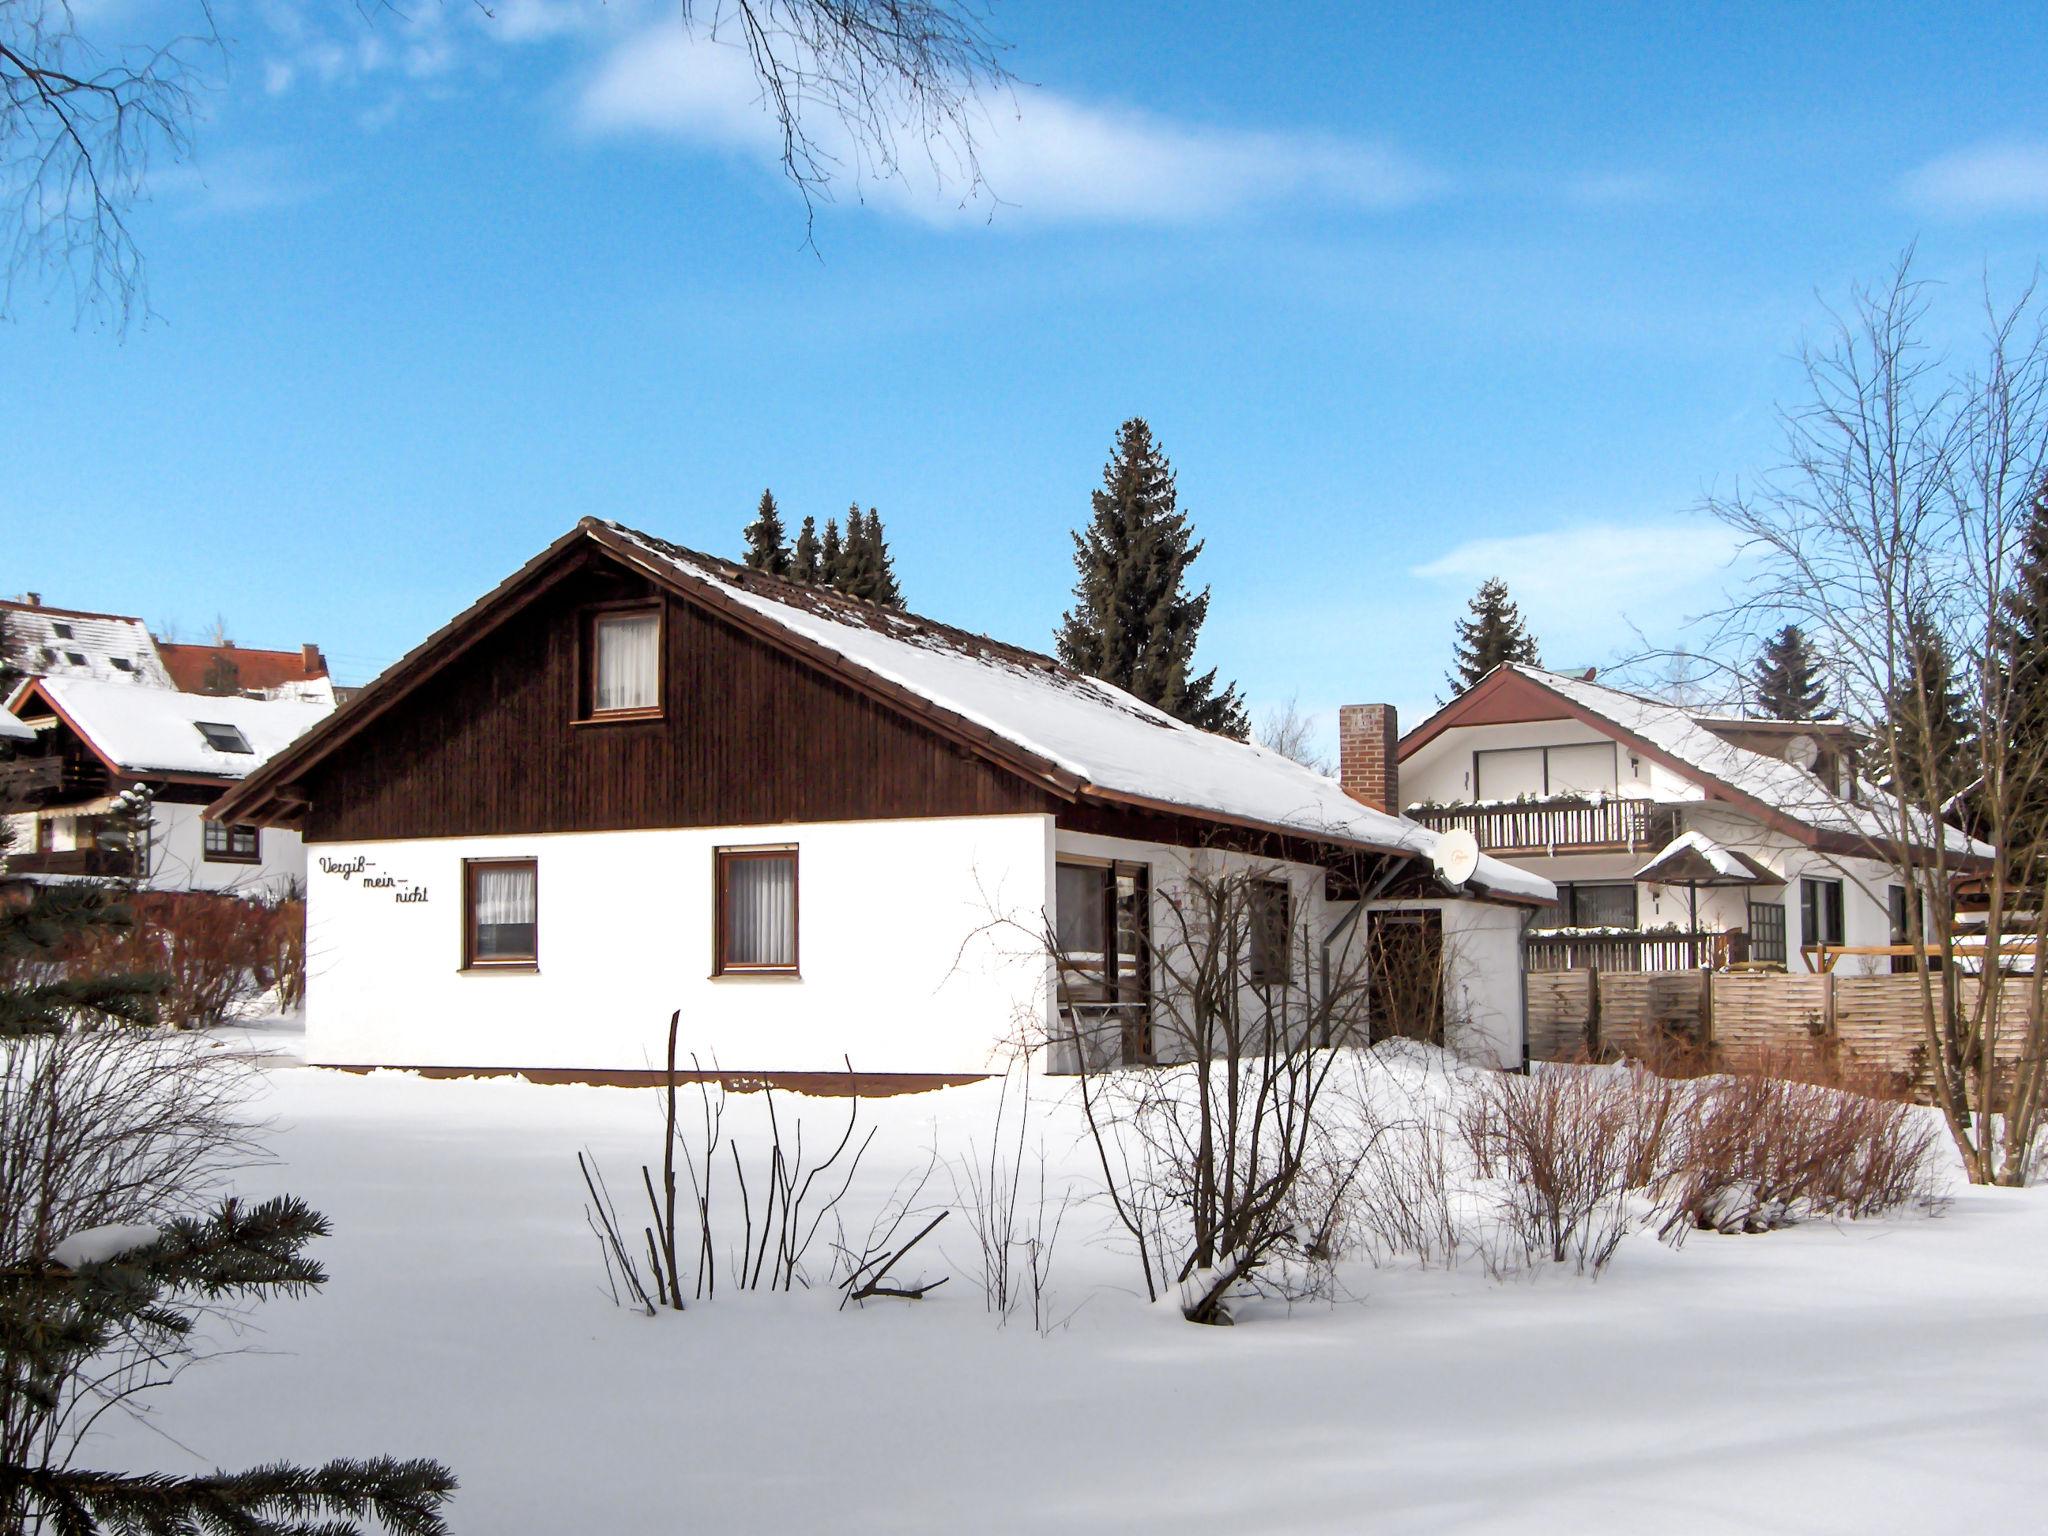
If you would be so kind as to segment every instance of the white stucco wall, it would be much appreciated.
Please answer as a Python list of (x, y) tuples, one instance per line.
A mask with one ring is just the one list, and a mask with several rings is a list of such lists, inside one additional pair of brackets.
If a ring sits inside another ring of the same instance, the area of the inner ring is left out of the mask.
[[(1044, 1022), (1047, 968), (1036, 935), (1051, 896), (1052, 819), (1020, 816), (319, 844), (310, 849), (307, 1040), (309, 1058), (319, 1064), (649, 1069), (661, 1064), (670, 1012), (682, 1010), (681, 1054), (739, 1071), (839, 1071), (848, 1055), (857, 1071), (972, 1074), (998, 1069), (1020, 1021)], [(799, 977), (712, 976), (715, 849), (752, 844), (794, 844), (798, 851)], [(462, 971), (463, 859), (530, 856), (538, 861), (539, 959), (537, 971)], [(341, 874), (356, 857), (367, 861), (359, 874)]]
[[(1466, 900), (1373, 903), (1373, 910), (1433, 909), (1441, 912), (1445, 942), (1447, 1046), (1471, 1060), (1488, 1065), (1519, 1066), (1524, 1056), (1524, 1025), (1520, 940), (1523, 909)], [(1154, 945), (1168, 943), (1173, 929), (1168, 917), (1171, 887), (1187, 879), (1192, 866), (1216, 877), (1246, 871), (1286, 879), (1293, 894), (1295, 924), (1319, 939), (1337, 928), (1355, 903), (1326, 901), (1324, 871), (1317, 867), (1213, 850), (1191, 850), (1170, 845), (1060, 831), (1056, 835), (1057, 854), (1145, 864), (1151, 873)], [(1356, 923), (1346, 933), (1351, 955), (1362, 956), (1364, 936)]]
[[(156, 801), (152, 804), (147, 885), (152, 889), (170, 891), (222, 891), (265, 899), (276, 899), (303, 885), (306, 874), (306, 850), (298, 831), (266, 827), (259, 831), (259, 863), (212, 861), (204, 858), (203, 806)], [(8, 818), (14, 836), (13, 853), (29, 853), (35, 849), (37, 820), (49, 822), (51, 849), (65, 852), (81, 846), (79, 819), (56, 811), (17, 814)], [(102, 813), (96, 810), (89, 815), (96, 820)]]
[(221, 891), (272, 899), (284, 896), (306, 880), (306, 849), (298, 831), (268, 826), (258, 832), (259, 863), (217, 862), (204, 858), (203, 806), (157, 802), (152, 805), (149, 884), (154, 889)]

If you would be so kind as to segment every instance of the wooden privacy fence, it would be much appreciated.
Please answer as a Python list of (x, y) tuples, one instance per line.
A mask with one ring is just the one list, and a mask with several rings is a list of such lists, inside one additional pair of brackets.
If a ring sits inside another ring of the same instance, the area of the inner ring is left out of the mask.
[[(1671, 1043), (1703, 1051), (1715, 1065), (1740, 1067), (1765, 1058), (1818, 1050), (1837, 1066), (1883, 1073), (1894, 1090), (1925, 1099), (1929, 1093), (1920, 974), (1870, 976), (1578, 970), (1527, 975), (1529, 1054), (1536, 1061), (1646, 1056)], [(2017, 1065), (2029, 1030), (2030, 989), (2023, 982), (2003, 990), (1996, 1055), (2007, 1072)], [(1973, 1008), (1979, 979), (1963, 975), (1961, 1005)], [(1947, 976), (1934, 974), (1937, 1006), (1945, 1005)]]

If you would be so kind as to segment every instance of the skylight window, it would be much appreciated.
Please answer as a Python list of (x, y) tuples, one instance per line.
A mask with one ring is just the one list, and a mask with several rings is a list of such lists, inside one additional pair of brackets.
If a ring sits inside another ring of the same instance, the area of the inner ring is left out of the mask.
[(74, 638), (73, 628), (70, 624), (61, 622), (52, 622), (51, 629), (55, 638), (68, 640)]
[(86, 666), (88, 659), (83, 653), (67, 650), (65, 654), (66, 660), (73, 665), (80, 666)]
[(134, 672), (134, 663), (124, 657), (110, 657), (111, 664), (115, 669), (125, 672)]
[(231, 724), (199, 721), (194, 724), (209, 746), (221, 752), (253, 755), (253, 750), (238, 727)]

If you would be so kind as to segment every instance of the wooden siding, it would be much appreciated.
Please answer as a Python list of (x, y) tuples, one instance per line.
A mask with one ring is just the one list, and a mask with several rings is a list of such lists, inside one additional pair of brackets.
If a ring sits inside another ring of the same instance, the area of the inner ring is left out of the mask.
[(664, 597), (662, 719), (577, 725), (582, 612), (591, 602), (655, 595), (652, 586), (598, 561), (506, 617), (390, 714), (373, 722), (308, 777), (305, 834), (309, 842), (569, 831), (617, 830), (1047, 811), (1050, 795), (681, 598)]

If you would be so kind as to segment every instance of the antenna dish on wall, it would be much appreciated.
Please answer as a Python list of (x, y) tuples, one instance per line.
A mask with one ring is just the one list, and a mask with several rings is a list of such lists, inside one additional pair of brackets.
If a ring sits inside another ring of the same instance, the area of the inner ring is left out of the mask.
[(1802, 733), (1791, 737), (1785, 744), (1784, 757), (1787, 762), (1803, 770), (1812, 770), (1820, 755), (1819, 743), (1813, 736)]
[(1462, 887), (1476, 871), (1480, 855), (1478, 844), (1473, 832), (1462, 828), (1454, 828), (1441, 832), (1432, 858), (1437, 872), (1450, 887)]

